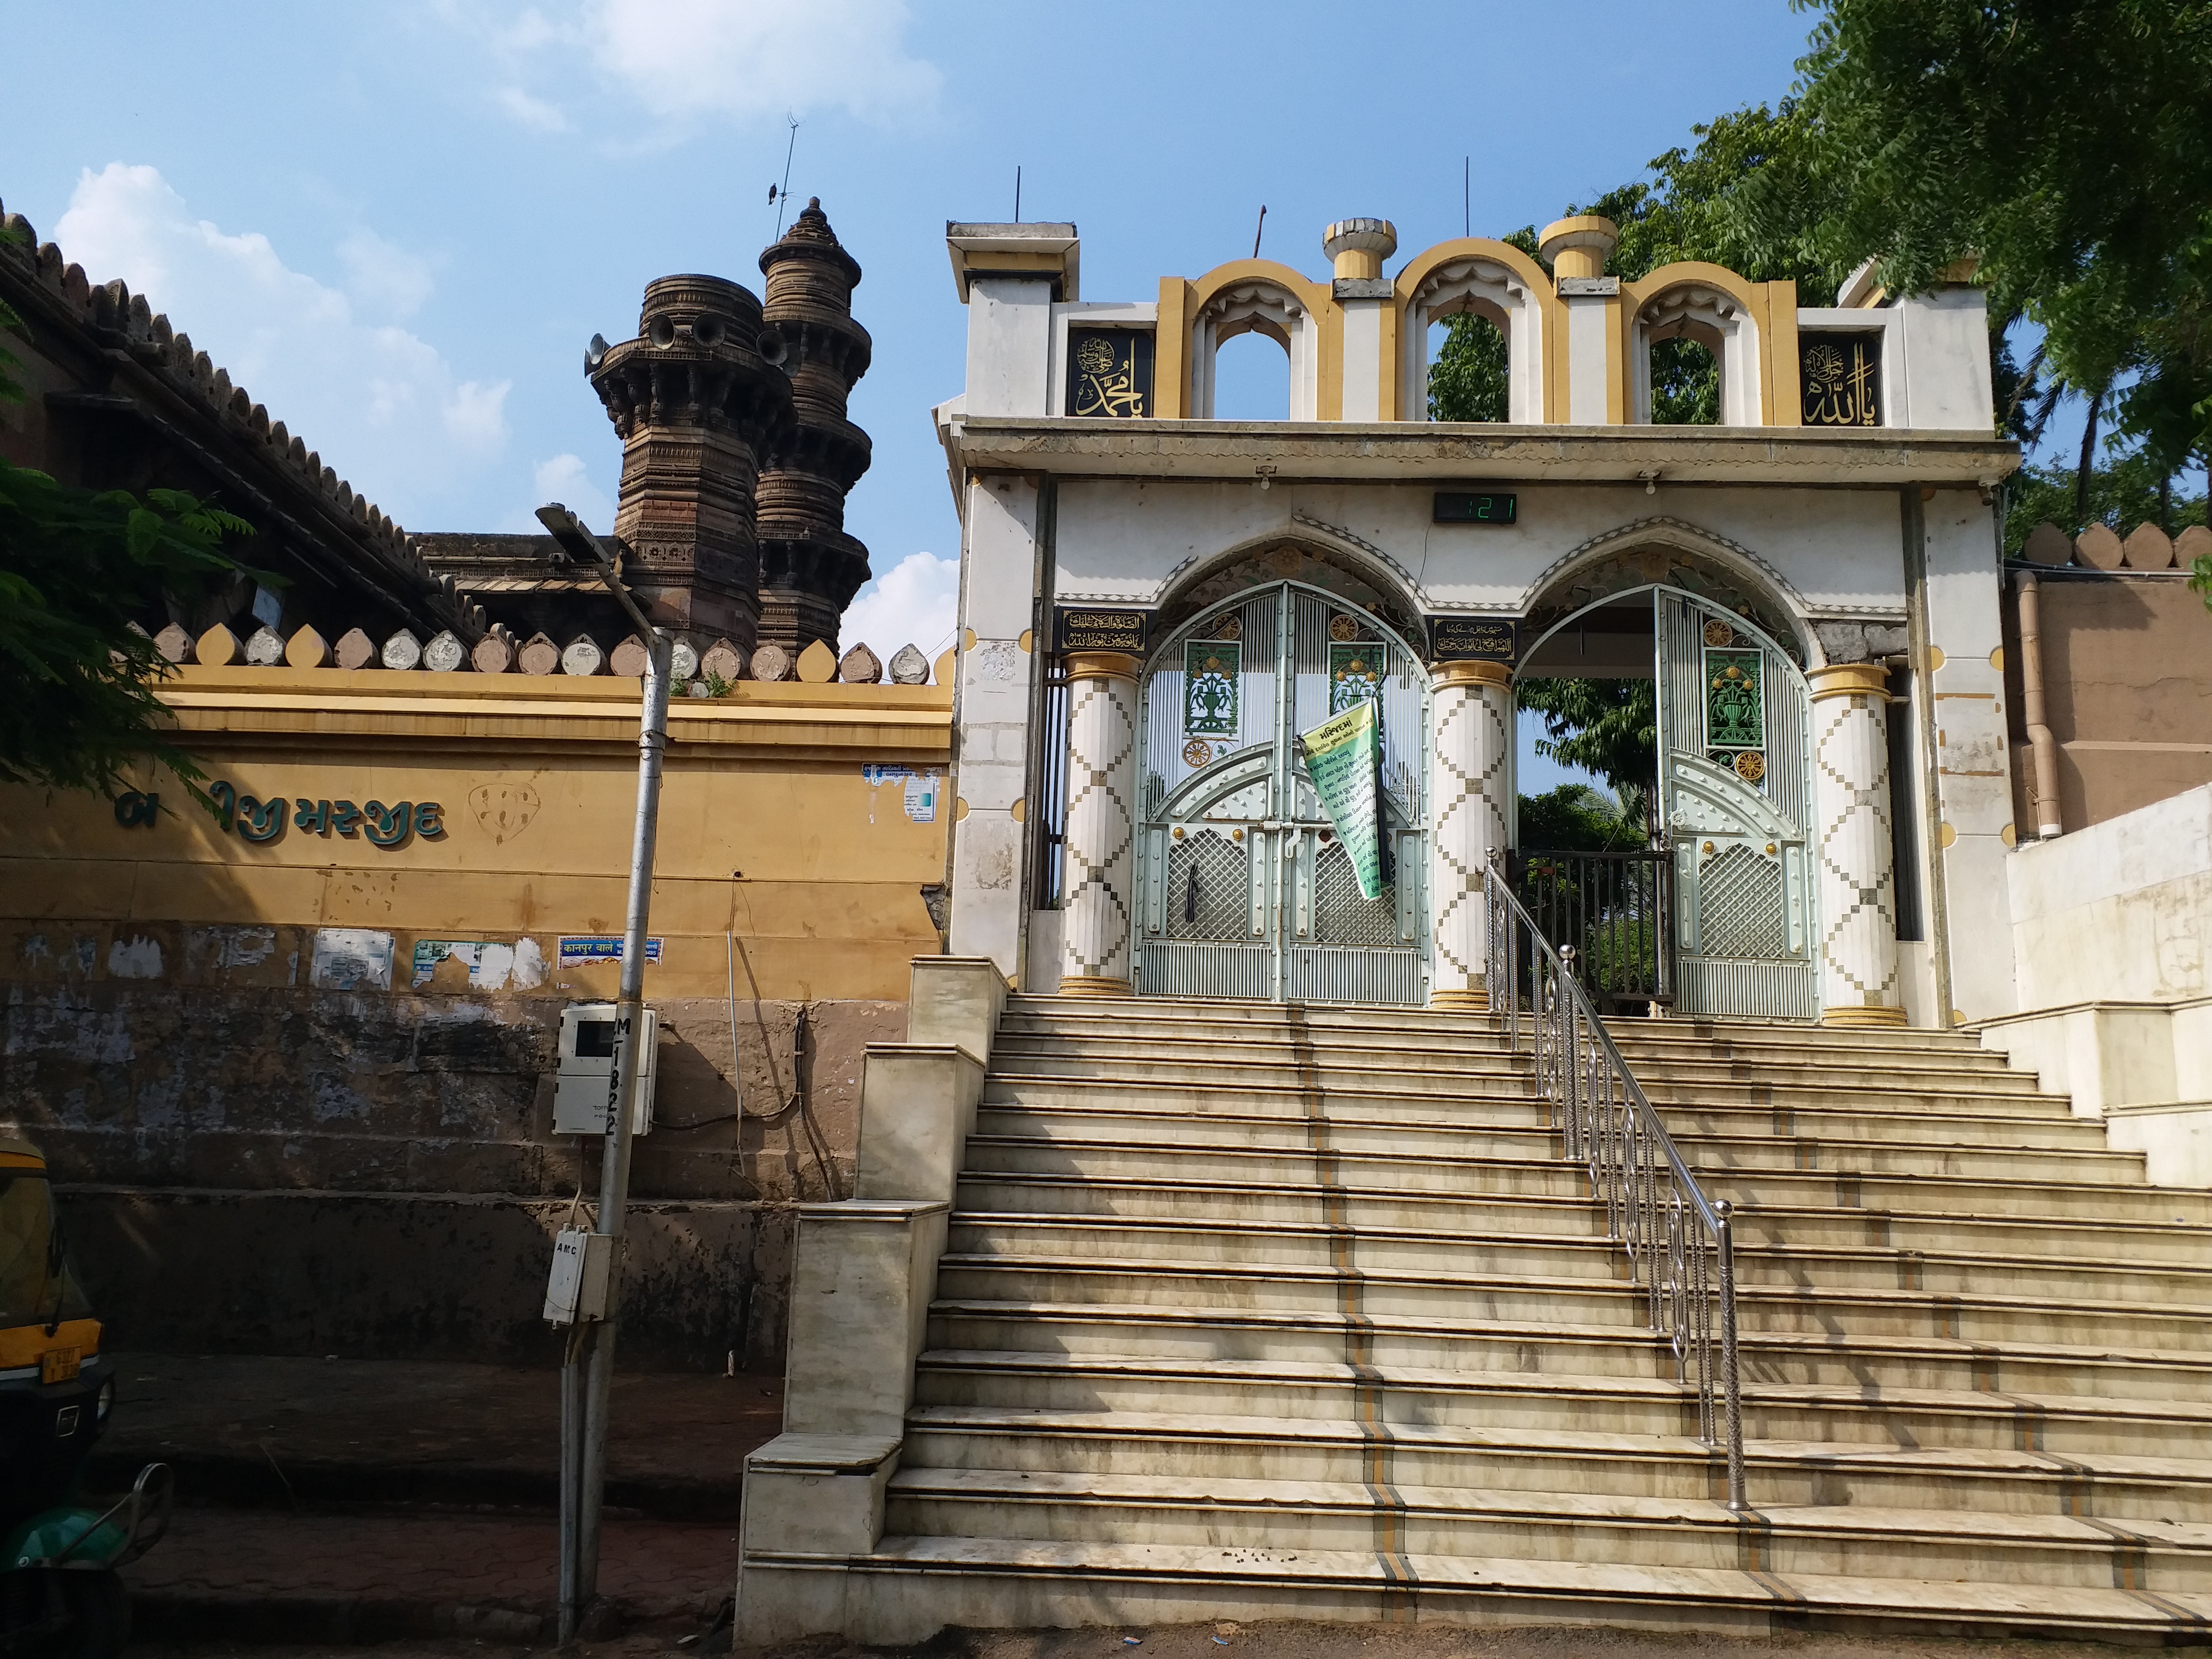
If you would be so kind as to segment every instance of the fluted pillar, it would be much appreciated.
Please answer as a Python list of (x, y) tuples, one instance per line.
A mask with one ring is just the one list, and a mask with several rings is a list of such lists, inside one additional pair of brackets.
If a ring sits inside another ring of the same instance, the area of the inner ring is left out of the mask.
[(1510, 667), (1492, 661), (1458, 661), (1438, 665), (1431, 679), (1431, 750), (1429, 791), (1432, 808), (1430, 894), (1432, 935), (1430, 1003), (1433, 1008), (1480, 1012), (1489, 1007), (1486, 964), (1487, 913), (1483, 895), (1483, 872), (1492, 850), (1504, 848), (1506, 834), (1505, 799), (1512, 736), (1512, 695)]
[(1814, 811), (1817, 822), (1823, 1024), (1842, 1026), (1901, 1025), (1907, 1023), (1899, 984), (1894, 872), (1886, 714), (1887, 672), (1878, 664), (1844, 664), (1809, 670), (1814, 766)]
[(1130, 990), (1130, 950), (1135, 868), (1135, 721), (1138, 661), (1133, 656), (1115, 653), (1076, 653), (1065, 659), (1069, 684), (1068, 746), (1064, 856), (1063, 967), (1060, 994), (1065, 996), (1127, 995)]

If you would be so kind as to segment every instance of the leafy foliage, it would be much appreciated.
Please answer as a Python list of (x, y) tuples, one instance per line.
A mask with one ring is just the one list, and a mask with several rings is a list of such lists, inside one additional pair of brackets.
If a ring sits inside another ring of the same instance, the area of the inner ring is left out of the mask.
[[(95, 492), (61, 484), (47, 474), (0, 460), (0, 780), (114, 793), (125, 782), (125, 769), (149, 756), (191, 785), (204, 776), (163, 731), (169, 720), (154, 688), (171, 669), (148, 635), (131, 626), (135, 616), (158, 611), (165, 593), (191, 593), (213, 579), (233, 580), (243, 568), (220, 550), (225, 537), (252, 533), (247, 522), (182, 492), (154, 489), (141, 500), (123, 490)], [(23, 390), (8, 374), (21, 360), (0, 346), (0, 398), (20, 402)], [(22, 329), (21, 318), (0, 301), (0, 331)]]
[(1583, 784), (1564, 784), (1538, 796), (1522, 795), (1517, 801), (1517, 838), (1521, 846), (1553, 851), (1617, 851), (1641, 848), (1646, 841), (1640, 817), (1625, 812), (1619, 805)]
[(2063, 463), (2025, 466), (2006, 483), (2005, 550), (2008, 556), (2018, 556), (2027, 535), (2038, 523), (2048, 520), (2073, 536), (2092, 523), (2104, 523), (2124, 538), (2142, 523), (2151, 522), (2172, 534), (2191, 525), (2206, 524), (2206, 497), (2202, 494), (2161, 502), (2161, 485), (2166, 481), (2146, 451), (2140, 449), (2093, 468), (2089, 478), (2087, 514), (2076, 515), (2077, 476), (2073, 465)]
[(1794, 240), (1835, 264), (1876, 252), (1880, 280), (1893, 293), (1924, 289), (1961, 256), (1975, 253), (1997, 319), (2023, 315), (2045, 327), (2050, 370), (2084, 397), (2120, 386), (2112, 409), (2120, 435), (2144, 442), (2158, 468), (2177, 471), (2212, 441), (2212, 9), (2197, 0), (1825, 0), (1801, 71), (1810, 189), (1793, 192), (1781, 177), (1753, 176), (1728, 206), (1753, 244)]
[[(1461, 313), (1447, 319), (1445, 338), (1431, 367), (1428, 387), (1430, 418), (1433, 421), (1505, 422), (1510, 413), (1507, 344), (1504, 336), (1490, 319), (1474, 313)], [(1538, 256), (1534, 226), (1525, 226), (1502, 239), (1533, 258)]]
[(1650, 830), (1655, 826), (1657, 723), (1655, 682), (1649, 680), (1574, 679), (1523, 679), (1518, 685), (1519, 707), (1539, 713), (1547, 734), (1536, 741), (1536, 752), (1601, 777), (1622, 800), (1624, 816)]

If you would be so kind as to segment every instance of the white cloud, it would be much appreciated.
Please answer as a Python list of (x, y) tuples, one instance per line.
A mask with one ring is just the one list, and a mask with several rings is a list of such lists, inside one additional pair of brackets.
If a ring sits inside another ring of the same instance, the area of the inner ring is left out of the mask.
[[(228, 233), (189, 214), (185, 201), (153, 167), (112, 163), (100, 173), (84, 172), (53, 238), (98, 283), (120, 276), (313, 450), (388, 514), (419, 528), (418, 511), (499, 453), (508, 435), (503, 404), (509, 384), (463, 380), (435, 348), (403, 328), (361, 322), (349, 295), (286, 264), (264, 234)], [(428, 291), (428, 268), (364, 232), (340, 256), (388, 305)]]
[(890, 125), (933, 111), (944, 78), (936, 65), (910, 54), (903, 42), (909, 19), (908, 0), (568, 0), (567, 4), (507, 11), (500, 0), (445, 0), (437, 9), (450, 26), (480, 42), (499, 70), (492, 102), (513, 121), (549, 132), (571, 125), (565, 109), (520, 84), (538, 74), (582, 71), (610, 79), (647, 112), (675, 128), (704, 118), (754, 120), (834, 107), (875, 125)]
[(340, 242), (337, 252), (348, 272), (348, 293), (358, 304), (398, 317), (410, 316), (429, 297), (435, 285), (430, 261), (387, 241), (366, 228), (356, 228)]
[(508, 86), (501, 88), (495, 94), (495, 102), (502, 112), (520, 125), (545, 132), (567, 131), (570, 124), (565, 113), (558, 106), (534, 96), (519, 87)]
[(593, 532), (604, 536), (612, 532), (615, 503), (589, 480), (586, 464), (574, 453), (565, 453), (535, 464), (533, 470), (535, 497), (528, 527), (534, 531), (539, 528), (534, 519), (534, 506), (557, 501), (569, 507)]
[(914, 553), (863, 587), (844, 614), (839, 632), (843, 647), (866, 642), (886, 665), (899, 647), (911, 642), (933, 660), (951, 641), (957, 624), (959, 568), (957, 558), (941, 558), (927, 552)]

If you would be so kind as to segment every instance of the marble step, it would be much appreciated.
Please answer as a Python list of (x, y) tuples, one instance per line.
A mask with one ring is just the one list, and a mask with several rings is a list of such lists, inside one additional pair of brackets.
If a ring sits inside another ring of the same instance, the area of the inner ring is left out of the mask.
[[(1864, 1116), (1883, 1124), (1950, 1126), (1986, 1123), (2006, 1143), (2104, 1146), (2102, 1121), (2075, 1118), (2062, 1097), (2022, 1094), (2001, 1096), (1928, 1090), (1871, 1095), (1863, 1089), (1802, 1089), (1731, 1083), (1676, 1087), (1662, 1077), (1638, 1079), (1670, 1130), (1686, 1110), (1707, 1109), (1742, 1115), (1746, 1127), (1756, 1132), (1816, 1133), (1831, 1122)], [(1193, 1113), (1301, 1117), (1310, 1109), (1310, 1098), (1304, 1090), (1198, 1078), (1169, 1088), (1125, 1077), (1006, 1070), (988, 1074), (982, 1097), (987, 1103), (1040, 1106), (1172, 1106)], [(1450, 1088), (1438, 1083), (1420, 1090), (1401, 1089), (1389, 1080), (1322, 1090), (1318, 1102), (1331, 1117), (1374, 1116), (1407, 1121), (1476, 1121), (1501, 1117), (1545, 1116), (1551, 1108), (1525, 1079)]]
[(1717, 1500), (1425, 1486), (1392, 1480), (1380, 1504), (1375, 1483), (1156, 1475), (1062, 1474), (906, 1466), (890, 1480), (885, 1526), (894, 1534), (1122, 1545), (1183, 1545), (1307, 1551), (1389, 1547), (1407, 1554), (1725, 1569), (1753, 1561), (1766, 1572), (1884, 1577), (1919, 1577), (2104, 1589), (2121, 1581), (2150, 1592), (2212, 1592), (2212, 1524), (2140, 1520), (2124, 1528), (2083, 1518), (1862, 1504), (1761, 1509), (1751, 1525)]
[[(931, 1347), (1012, 1352), (1141, 1356), (1182, 1361), (1279, 1360), (1515, 1375), (1673, 1376), (1674, 1358), (1662, 1340), (1638, 1326), (1371, 1313), (1352, 1317), (1328, 1310), (1183, 1308), (1138, 1303), (1079, 1304), (942, 1297), (929, 1307), (927, 1344)], [(2129, 1401), (2154, 1418), (2170, 1402), (2212, 1400), (2212, 1352), (2015, 1342), (1996, 1346), (1934, 1335), (1815, 1331), (1745, 1331), (1740, 1338), (1742, 1374), (1747, 1383), (2063, 1396)], [(2081, 1449), (2154, 1450), (2132, 1438)], [(2143, 1425), (2113, 1421), (2112, 1433), (2140, 1437)]]
[[(1936, 1212), (2149, 1218), (2167, 1214), (2197, 1223), (2212, 1222), (2212, 1194), (2122, 1183), (2131, 1154), (2021, 1153), (2018, 1159), (2080, 1159), (2084, 1179), (2021, 1179), (2008, 1173), (2018, 1166), (2000, 1152), (1975, 1156), (1943, 1149), (1880, 1149), (1879, 1162), (1902, 1169), (1853, 1170), (1839, 1152), (1830, 1168), (1723, 1166), (1711, 1147), (1683, 1147), (1709, 1197), (1746, 1206), (1829, 1202), (1840, 1207), (1900, 1209)], [(1182, 1181), (1316, 1188), (1316, 1153), (1304, 1149), (1217, 1146), (1168, 1146), (1143, 1141), (1091, 1141), (976, 1133), (968, 1139), (964, 1173), (969, 1176), (1059, 1175), (1111, 1182), (1171, 1173)], [(1478, 1197), (1571, 1194), (1588, 1181), (1578, 1164), (1538, 1154), (1532, 1145), (1525, 1153), (1415, 1155), (1332, 1148), (1328, 1186), (1351, 1194), (1462, 1194)]]
[[(1607, 1274), (1547, 1276), (1477, 1270), (1449, 1273), (1435, 1266), (1393, 1269), (1359, 1263), (1349, 1275), (1333, 1264), (1252, 1266), (1112, 1256), (1099, 1251), (1058, 1256), (947, 1255), (940, 1261), (937, 1294), (947, 1300), (1162, 1307), (1228, 1311), (1342, 1312), (1429, 1320), (1638, 1325), (1649, 1322), (1649, 1290)], [(2060, 1298), (1748, 1285), (1738, 1282), (1738, 1326), (1744, 1333), (1802, 1335), (1818, 1329), (1856, 1336), (1934, 1337), (1992, 1346), (2097, 1346), (2160, 1351), (2212, 1351), (2212, 1308), (2095, 1304), (2077, 1294)]]
[[(1044, 1213), (1243, 1224), (1340, 1224), (1357, 1231), (1371, 1226), (1463, 1237), (1603, 1230), (1601, 1216), (1585, 1193), (1322, 1191), (1310, 1181), (1290, 1186), (1158, 1176), (1104, 1180), (1073, 1174), (988, 1172), (970, 1169), (960, 1176), (956, 1206), (962, 1214)], [(1870, 1204), (1864, 1186), (1842, 1192), (1863, 1201), (1838, 1206), (1835, 1182), (1821, 1178), (1798, 1184), (1798, 1191), (1736, 1209), (1736, 1237), (1747, 1245), (1833, 1245), (1904, 1249), (2058, 1253), (2072, 1247), (2095, 1260), (2126, 1258), (2191, 1267), (2212, 1261), (2212, 1225), (2179, 1207), (2145, 1204), (2141, 1219), (2112, 1215), (1964, 1214), (1883, 1204), (1882, 1197), (1913, 1199), (1910, 1182), (1896, 1194), (1878, 1188)]]
[[(1060, 1147), (1149, 1146), (1179, 1159), (1221, 1149), (1310, 1154), (1319, 1146), (1334, 1153), (1433, 1162), (1458, 1158), (1565, 1158), (1563, 1139), (1531, 1110), (1516, 1122), (1448, 1124), (1364, 1117), (1194, 1114), (1158, 1103), (1149, 1111), (1132, 1106), (1058, 1107), (986, 1105), (979, 1109), (972, 1135), (996, 1146), (1024, 1140)], [(2037, 1147), (1953, 1140), (1867, 1139), (1833, 1131), (1782, 1137), (1761, 1130), (1742, 1134), (1701, 1133), (1669, 1123), (1669, 1133), (1687, 1162), (1698, 1170), (1774, 1169), (2000, 1178), (2015, 1182), (2100, 1182), (2140, 1185), (2143, 1155), (2094, 1146)]]
[[(1804, 1574), (1785, 1577), (1760, 1568), (1695, 1569), (1350, 1551), (1306, 1551), (1185, 1545), (1104, 1545), (888, 1535), (866, 1556), (825, 1556), (763, 1550), (747, 1553), (746, 1577), (777, 1604), (814, 1607), (834, 1596), (847, 1638), (875, 1645), (921, 1641), (946, 1625), (1008, 1628), (1115, 1625), (1137, 1627), (1285, 1618), (1366, 1624), (1383, 1620), (1467, 1625), (1609, 1625), (1740, 1635), (1779, 1634), (1815, 1626), (1878, 1636), (1896, 1632), (2093, 1638), (2142, 1644), (2198, 1639), (2212, 1613), (2212, 1597), (2189, 1591), (2153, 1597), (2116, 1589)], [(749, 1630), (752, 1640), (771, 1640), (800, 1633), (793, 1630)]]
[[(1385, 1269), (1624, 1279), (1629, 1266), (1622, 1247), (1606, 1237), (1594, 1207), (1582, 1228), (1556, 1235), (1449, 1236), (1418, 1230), (1365, 1227), (1353, 1236), (1322, 1225), (1249, 1222), (1231, 1227), (1195, 1218), (965, 1213), (953, 1217), (948, 1249), (956, 1255), (1011, 1258), (1085, 1254), (1095, 1261), (1170, 1261), (1251, 1266), (1327, 1267), (1342, 1252), (1357, 1271)], [(2091, 1261), (2064, 1257), (1909, 1251), (1869, 1246), (1762, 1246), (1738, 1243), (1735, 1267), (1741, 1285), (1907, 1291), (1999, 1297), (2086, 1298), (2090, 1303), (2188, 1307), (2212, 1314), (2212, 1266), (2156, 1266), (2136, 1261)]]
[[(1697, 1408), (1678, 1384), (1652, 1379), (1495, 1377), (1405, 1370), (1356, 1376), (1348, 1367), (1260, 1361), (1206, 1368), (1118, 1356), (1020, 1355), (929, 1351), (916, 1376), (923, 1389), (909, 1417), (908, 1446), (913, 1462), (1019, 1472), (1172, 1472), (1280, 1479), (1364, 1479), (1383, 1443), (1394, 1476), (1434, 1485), (1671, 1497), (1726, 1498), (1725, 1457), (1701, 1439)], [(1817, 1419), (1837, 1391), (1756, 1388), (1745, 1443), (1747, 1498), (1754, 1506), (1867, 1504), (1889, 1507), (1965, 1504), (2011, 1513), (2212, 1522), (2212, 1459), (2158, 1453), (2081, 1452), (2063, 1457), (1983, 1434), (1984, 1444), (1927, 1442), (1917, 1431), (1980, 1421), (2006, 1404), (1936, 1392), (1883, 1399), (1885, 1407), (1910, 1413), (1882, 1432), (1850, 1440), (1778, 1431)], [(1195, 1400), (1220, 1409), (1198, 1412), (1109, 1407), (1097, 1391), (1139, 1398), (1146, 1389), (1161, 1402)], [(1292, 1411), (1277, 1418), (1255, 1415), (1248, 1397), (1288, 1401)], [(1242, 1386), (1207, 1396), (1197, 1386), (1224, 1378)], [(2040, 1401), (2035, 1409), (2079, 1410), (2081, 1401)]]
[[(1815, 1626), (1879, 1637), (1884, 1632), (2078, 1637), (2142, 1644), (2200, 1640), (2212, 1599), (2192, 1592), (2149, 1598), (2127, 1590), (1808, 1575), (1788, 1577), (1746, 1568), (1669, 1568), (1355, 1551), (1279, 1551), (1196, 1544), (1042, 1544), (1039, 1541), (890, 1535), (866, 1556), (748, 1552), (748, 1583), (761, 1583), (765, 1605), (821, 1607), (832, 1596), (849, 1639), (879, 1645), (924, 1640), (951, 1623), (978, 1628), (1207, 1624), (1221, 1620), (1465, 1624), (1605, 1624), (1722, 1635), (1781, 1635)], [(747, 1632), (755, 1642), (799, 1634), (794, 1626)]]
[[(1703, 1442), (1696, 1399), (1665, 1379), (1440, 1372), (1420, 1368), (1273, 1360), (1207, 1364), (1136, 1354), (929, 1352), (907, 1426), (909, 1463), (1057, 1472), (1173, 1473), (1298, 1480), (1387, 1479), (1423, 1483), (1725, 1496), (1725, 1456)], [(2013, 1485), (2008, 1504), (2115, 1516), (2118, 1504), (2145, 1517), (2212, 1522), (2212, 1425), (2175, 1403), (2022, 1395), (2009, 1401), (1960, 1389), (1881, 1389), (1864, 1396), (1849, 1386), (1754, 1384), (1742, 1397), (1747, 1474), (1752, 1500), (1942, 1506), (1959, 1500), (1929, 1470), (1957, 1463)]]

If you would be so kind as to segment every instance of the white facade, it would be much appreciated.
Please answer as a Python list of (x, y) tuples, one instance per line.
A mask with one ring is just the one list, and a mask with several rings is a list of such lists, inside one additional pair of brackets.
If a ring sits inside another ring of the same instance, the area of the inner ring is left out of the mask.
[[(1542, 623), (1616, 592), (1681, 582), (1751, 618), (1788, 650), (1797, 671), (1888, 659), (1905, 720), (1890, 726), (1897, 802), (1897, 855), (1914, 861), (1919, 915), (1904, 919), (1893, 969), (1877, 941), (1854, 946), (1919, 1025), (1990, 1020), (2018, 1007), (2008, 931), (2005, 863), (2014, 838), (2004, 717), (1994, 486), (2017, 462), (2014, 447), (1993, 440), (1981, 297), (1965, 287), (1882, 307), (1780, 307), (1776, 284), (1743, 284), (1726, 273), (1649, 282), (1625, 297), (1610, 278), (1577, 280), (1563, 295), (1521, 254), (1456, 243), (1408, 264), (1407, 278), (1312, 279), (1253, 261), (1125, 303), (1073, 299), (1073, 226), (950, 228), (969, 298), (969, 386), (938, 413), (963, 528), (951, 950), (993, 958), (1013, 983), (1042, 958), (1102, 960), (1090, 916), (1052, 952), (1025, 945), (1052, 875), (1048, 837), (1063, 829), (1034, 816), (1067, 734), (1044, 731), (1055, 616), (1062, 608), (1121, 607), (1152, 617), (1156, 646), (1200, 604), (1264, 579), (1318, 582), (1407, 637), (1442, 617)], [(1463, 309), (1488, 317), (1509, 339), (1511, 422), (1487, 428), (1425, 421), (1427, 323)], [(1798, 369), (1778, 355), (1839, 331), (1875, 343), (1881, 369), (1879, 423), (1827, 428), (1797, 424)], [(1068, 417), (1072, 328), (1152, 331), (1155, 377), (1141, 420)], [(1290, 354), (1293, 420), (1254, 423), (1210, 420), (1211, 353), (1224, 337), (1266, 331)], [(1721, 364), (1725, 427), (1662, 427), (1648, 423), (1648, 343), (1681, 332), (1709, 341)], [(1497, 489), (1516, 497), (1512, 523), (1439, 522), (1437, 492)], [(1024, 234), (1065, 252), (1068, 270), (1006, 253)], [(1450, 855), (1461, 865), (1479, 851), (1455, 825)]]

